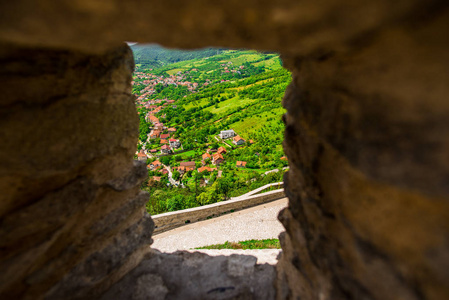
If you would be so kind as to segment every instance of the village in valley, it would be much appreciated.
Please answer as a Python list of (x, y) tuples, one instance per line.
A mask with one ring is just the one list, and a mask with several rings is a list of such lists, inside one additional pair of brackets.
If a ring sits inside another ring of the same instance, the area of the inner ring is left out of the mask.
[[(147, 145), (152, 145), (151, 140), (159, 139), (160, 149), (147, 149), (144, 146), (137, 154), (138, 161), (146, 161), (156, 159), (148, 164), (147, 167), (150, 171), (157, 172), (168, 176), (169, 183), (178, 186), (181, 184), (177, 179), (181, 178), (187, 172), (196, 170), (199, 173), (217, 171), (217, 176), (221, 178), (222, 172), (218, 167), (224, 162), (227, 151), (225, 147), (221, 146), (215, 149), (211, 148), (207, 148), (201, 156), (201, 166), (197, 167), (198, 163), (194, 161), (181, 161), (179, 164), (173, 161), (172, 166), (168, 164), (163, 164), (158, 158), (171, 155), (177, 150), (182, 148), (181, 141), (172, 137), (177, 128), (168, 128), (149, 112), (147, 116), (153, 126), (151, 131), (148, 136), (149, 142)], [(232, 139), (232, 143), (236, 146), (244, 145), (246, 141), (236, 134), (233, 129), (221, 131), (218, 136), (221, 141), (225, 142), (226, 139)], [(243, 161), (236, 161), (236, 167), (245, 169), (247, 162)], [(162, 178), (161, 176), (153, 176), (149, 179), (160, 182)], [(175, 170), (180, 174), (174, 179), (172, 175)], [(207, 179), (203, 182), (207, 184)], [(254, 141), (248, 141), (251, 143)], [(282, 159), (286, 159), (284, 156)]]
[(288, 164), (281, 145), (283, 132), (281, 98), (290, 77), (289, 73), (280, 67), (278, 55), (233, 50), (222, 52), (218, 55), (174, 64), (155, 69), (138, 67), (132, 82), (140, 121), (138, 150), (135, 158), (146, 163), (149, 177), (141, 188), (151, 193), (147, 209), (152, 214), (192, 207), (225, 200), (244, 193), (267, 183), (282, 181), (282, 177)]
[[(176, 108), (175, 100), (161, 99), (149, 100), (148, 97), (156, 93), (157, 84), (181, 86), (187, 87), (190, 92), (194, 92), (198, 86), (198, 82), (185, 81), (185, 76), (180, 71), (178, 74), (165, 77), (140, 72), (136, 72), (135, 77), (142, 80), (140, 83), (146, 85), (137, 99), (136, 104), (149, 110), (145, 116), (145, 121), (149, 124), (150, 132), (147, 136), (147, 140), (137, 155), (138, 161), (144, 161), (156, 159), (146, 166), (151, 171), (160, 173), (168, 176), (168, 184), (172, 184), (176, 186), (183, 185), (180, 181), (173, 178), (173, 171), (179, 172), (179, 180), (186, 172), (198, 170), (197, 173), (218, 171), (218, 177), (221, 177), (222, 172), (218, 168), (225, 160), (226, 151), (225, 146), (230, 147), (226, 143), (216, 149), (211, 148), (207, 148), (201, 158), (201, 166), (197, 168), (197, 163), (194, 161), (183, 161), (178, 164), (174, 161), (172, 165), (161, 163), (157, 158), (183, 152), (183, 148), (180, 139), (175, 138), (176, 128), (172, 127), (169, 128), (162, 123), (156, 115), (161, 112), (164, 108), (169, 107)], [(231, 129), (221, 131), (215, 138), (219, 141), (224, 141), (228, 139), (232, 139), (232, 143), (236, 146), (241, 146), (247, 142)], [(246, 161), (237, 161), (236, 166), (242, 168), (246, 166)], [(162, 181), (162, 176), (153, 176), (149, 179), (158, 182)], [(210, 80), (206, 80), (203, 86), (210, 85)], [(229, 73), (227, 65), (223, 64), (225, 71)], [(192, 69), (191, 72), (198, 72), (198, 69)], [(155, 147), (152, 149), (146, 149), (149, 147)], [(165, 118), (166, 114), (161, 116)], [(242, 65), (239, 69), (243, 69)]]

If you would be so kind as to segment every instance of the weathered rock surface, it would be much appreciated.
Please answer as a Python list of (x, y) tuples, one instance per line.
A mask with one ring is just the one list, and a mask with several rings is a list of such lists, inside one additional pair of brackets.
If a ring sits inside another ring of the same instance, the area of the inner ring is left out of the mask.
[[(195, 283), (201, 284), (204, 276), (220, 275), (224, 263), (214, 264), (215, 258), (195, 254), (159, 255), (142, 260), (150, 239), (153, 225), (142, 207), (145, 200), (138, 187), (145, 173), (144, 166), (133, 165), (132, 159), (137, 139), (138, 120), (130, 92), (132, 57), (128, 47), (118, 46), (124, 41), (155, 42), (174, 47), (224, 46), (276, 50), (284, 54), (285, 64), (293, 73), (293, 80), (284, 99), (286, 131), (284, 147), (290, 161), (290, 170), (285, 178), (286, 192), (291, 204), (279, 217), (287, 229), (282, 239), (283, 254), (277, 269), (277, 299), (447, 299), (449, 295), (449, 101), (449, 4), (442, 0), (358, 1), (354, 0), (282, 1), (189, 1), (157, 0), (130, 4), (123, 1), (45, 0), (41, 1), (19, 0), (0, 2), (0, 83), (3, 96), (0, 101), (0, 295), (4, 299), (77, 298), (96, 298), (112, 286), (107, 295), (143, 299), (151, 294), (156, 299), (180, 298), (179, 290), (186, 291), (186, 297), (195, 298), (193, 281), (162, 267), (158, 260), (182, 271), (185, 267), (194, 274)], [(230, 290), (220, 286), (212, 292), (225, 297), (254, 297), (250, 282), (240, 289)], [(201, 263), (209, 261), (212, 269), (202, 272)], [(206, 294), (218, 286), (204, 286), (199, 291)], [(237, 277), (222, 279), (231, 282), (246, 272), (236, 270)], [(134, 286), (135, 290), (121, 291), (125, 286)]]
[(344, 48), (361, 37), (370, 37), (386, 27), (392, 27), (399, 23), (409, 22), (413, 25), (447, 9), (447, 3), (443, 0), (430, 0), (426, 1), (412, 0), (389, 1), (325, 0), (316, 1), (268, 0), (235, 0), (206, 2), (201, 0), (180, 1), (174, 0), (163, 0), (141, 1), (133, 5), (114, 0), (93, 1), (79, 0), (42, 0), (37, 3), (31, 0), (18, 0), (16, 1), (3, 1), (0, 5), (0, 40), (26, 45), (78, 49), (88, 52), (103, 51), (124, 41), (149, 42), (156, 42), (172, 47), (184, 48), (218, 46), (240, 48), (269, 49), (291, 54), (310, 54), (311, 51)]
[(139, 190), (140, 183), (146, 176), (146, 166), (132, 161), (138, 133), (137, 118), (130, 86), (133, 64), (131, 52), (126, 46), (113, 49), (102, 55), (87, 55), (78, 52), (20, 48), (4, 45), (0, 51), (3, 66), (0, 71), (0, 80), (4, 91), (0, 107), (0, 138), (2, 142), (0, 153), (0, 222), (0, 294), (3, 299), (38, 298), (47, 292), (49, 298), (64, 299), (69, 292), (72, 298), (94, 295), (93, 287), (98, 288), (118, 273), (122, 274), (136, 265), (150, 243), (153, 224), (143, 207), (149, 196)]
[(275, 295), (274, 283), (276, 276), (275, 266), (268, 264), (256, 264), (257, 258), (250, 255), (211, 256), (198, 252), (187, 252), (181, 251), (169, 254), (165, 254), (153, 249), (139, 265), (105, 294), (101, 299), (164, 299), (168, 300), (173, 299), (261, 299), (274, 299)]
[(448, 96), (449, 60), (447, 27), (442, 27), (443, 13), (415, 25), (412, 33), (409, 25), (387, 29), (344, 50), (330, 51), (320, 56), (285, 58), (286, 65), (293, 71), (293, 81), (284, 97), (286, 132), (284, 147), (289, 159), (290, 170), (284, 179), (290, 206), (279, 217), (287, 232), (283, 239), (284, 255), (278, 268), (280, 281), (287, 281), (289, 292), (278, 298), (325, 299), (443, 299), (449, 295), (449, 245), (447, 237), (449, 230), (449, 128), (448, 124), (449, 108)]

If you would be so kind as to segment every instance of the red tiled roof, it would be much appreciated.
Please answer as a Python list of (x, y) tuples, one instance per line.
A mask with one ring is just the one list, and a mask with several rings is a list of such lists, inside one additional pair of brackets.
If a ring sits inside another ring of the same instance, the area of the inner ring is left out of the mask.
[(221, 154), (222, 153), (226, 153), (227, 152), (225, 148), (221, 146), (220, 148), (219, 146), (217, 153)]
[(236, 142), (240, 141), (241, 140), (245, 141), (239, 136), (235, 136), (234, 138), (233, 136), (233, 140)]
[(211, 168), (207, 166), (205, 166), (198, 169), (199, 174), (200, 173), (204, 171), (212, 172), (213, 171), (217, 170), (217, 168)]
[(156, 131), (156, 130), (152, 132), (150, 136), (154, 136), (158, 137), (160, 135), (161, 131)]
[(182, 166), (188, 167), (195, 166), (195, 162), (194, 161), (190, 161), (188, 162), (182, 162), (181, 161), (180, 166)]
[(158, 123), (159, 121), (159, 119), (153, 115), (150, 115), (149, 117), (150, 121), (154, 123)]
[(210, 168), (206, 166), (204, 167), (202, 167), (198, 168), (198, 172), (200, 173), (207, 170), (208, 172)]
[(216, 153), (213, 155), (213, 159), (216, 160), (220, 159), (224, 159), (222, 155), (218, 153)]
[(245, 167), (247, 163), (248, 162), (242, 161), (237, 161), (236, 165), (238, 166), (242, 166)]

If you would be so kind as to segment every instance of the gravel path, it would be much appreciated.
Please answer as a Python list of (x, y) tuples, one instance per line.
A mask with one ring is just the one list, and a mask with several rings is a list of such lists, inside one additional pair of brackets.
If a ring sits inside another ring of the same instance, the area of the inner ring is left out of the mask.
[(261, 239), (276, 238), (284, 229), (281, 223), (277, 220), (277, 216), (280, 210), (287, 206), (288, 202), (288, 198), (283, 198), (272, 202), (243, 210), (208, 220), (198, 222), (155, 235), (152, 237), (154, 241), (152, 247), (163, 252), (173, 252), (179, 250), (188, 250), (197, 247), (223, 243), (227, 241), (235, 242), (253, 239)]

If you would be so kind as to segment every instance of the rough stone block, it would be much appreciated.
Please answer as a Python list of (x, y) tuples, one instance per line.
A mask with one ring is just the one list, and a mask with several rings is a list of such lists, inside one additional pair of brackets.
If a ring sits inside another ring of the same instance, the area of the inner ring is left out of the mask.
[(153, 249), (142, 262), (119, 282), (103, 295), (101, 299), (185, 299), (275, 299), (274, 281), (276, 274), (274, 266), (267, 264), (256, 264), (256, 257), (248, 255), (211, 256), (198, 252), (176, 252), (172, 254), (165, 254)]

